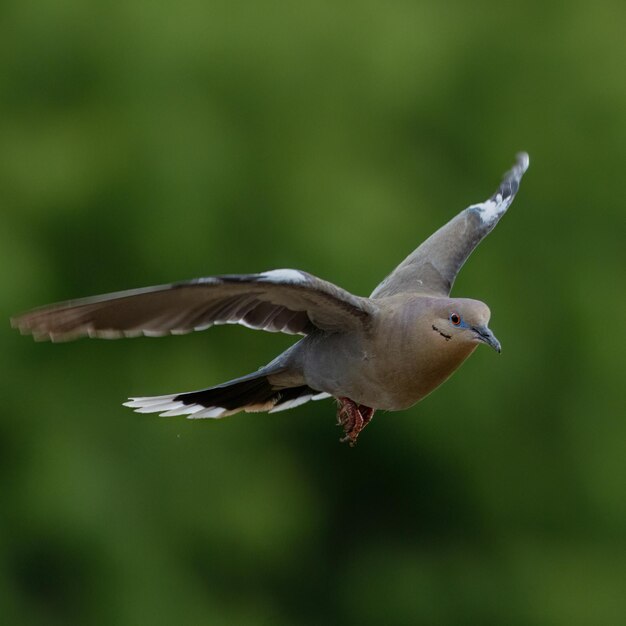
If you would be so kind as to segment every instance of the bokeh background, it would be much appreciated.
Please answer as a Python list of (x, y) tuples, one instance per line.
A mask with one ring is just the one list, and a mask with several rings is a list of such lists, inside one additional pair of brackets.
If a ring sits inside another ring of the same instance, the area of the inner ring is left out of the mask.
[[(624, 388), (626, 97), (626, 3), (606, 0), (591, 2), (319, 2), (6, 0), (0, 10), (0, 337), (2, 358), (0, 426), (0, 606), (2, 624), (233, 624), (245, 626), (291, 624), (575, 625), (626, 624), (626, 420)], [(51, 301), (213, 274), (299, 267), (365, 295), (419, 242), (463, 207), (489, 197), (520, 148), (529, 151), (532, 163), (513, 208), (460, 274), (453, 293), (487, 300), (503, 355), (481, 348), (448, 383), (410, 411), (377, 415), (354, 450), (339, 444), (332, 401), (314, 403), (290, 412), (195, 422), (135, 414), (119, 405), (127, 397), (199, 389), (248, 372), (265, 363), (294, 339), (228, 326), (186, 337), (37, 345), (8, 328), (10, 315)]]

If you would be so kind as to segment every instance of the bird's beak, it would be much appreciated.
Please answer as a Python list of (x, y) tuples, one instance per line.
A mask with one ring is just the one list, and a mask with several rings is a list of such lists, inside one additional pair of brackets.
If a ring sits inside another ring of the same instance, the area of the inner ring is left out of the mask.
[(485, 325), (481, 326), (476, 326), (472, 328), (476, 335), (477, 340), (486, 344), (492, 347), (496, 352), (501, 353), (501, 344), (490, 329)]

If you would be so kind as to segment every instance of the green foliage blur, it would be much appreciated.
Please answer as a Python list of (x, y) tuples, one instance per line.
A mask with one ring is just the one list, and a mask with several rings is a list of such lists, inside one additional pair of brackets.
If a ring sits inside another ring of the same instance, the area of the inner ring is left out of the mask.
[[(626, 623), (626, 426), (624, 387), (626, 96), (625, 2), (418, 2), (328, 1), (86, 2), (78, 0), (6, 0), (0, 9), (0, 243), (2, 402), (0, 417), (0, 611), (2, 624), (159, 625), (185, 624), (284, 625), (614, 625)], [(481, 348), (450, 381), (410, 411), (377, 415), (353, 450), (339, 444), (333, 402), (320, 402), (275, 415), (243, 414), (219, 421), (137, 415), (120, 405), (129, 396), (196, 390), (255, 370), (294, 339), (227, 326), (184, 337), (39, 345), (9, 329), (9, 316), (48, 302), (213, 274), (299, 267), (365, 296), (418, 243), (468, 204), (486, 199), (522, 148), (531, 154), (531, 165), (513, 207), (460, 274), (453, 293), (487, 301), (503, 354)]]

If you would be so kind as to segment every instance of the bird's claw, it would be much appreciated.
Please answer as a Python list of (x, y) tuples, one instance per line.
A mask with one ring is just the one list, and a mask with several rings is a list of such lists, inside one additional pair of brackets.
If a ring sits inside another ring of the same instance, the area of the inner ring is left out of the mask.
[(375, 410), (367, 406), (358, 404), (346, 397), (342, 397), (338, 399), (339, 405), (337, 415), (337, 424), (343, 427), (345, 435), (340, 439), (340, 443), (348, 443), (351, 448), (355, 446), (360, 433), (367, 425), (371, 420), (374, 414)]

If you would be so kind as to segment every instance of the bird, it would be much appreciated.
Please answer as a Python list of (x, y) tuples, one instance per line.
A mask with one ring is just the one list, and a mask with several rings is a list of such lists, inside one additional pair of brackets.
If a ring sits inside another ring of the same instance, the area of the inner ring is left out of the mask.
[(189, 418), (220, 418), (243, 411), (273, 413), (296, 407), (309, 401), (332, 397), (337, 401), (337, 424), (344, 429), (340, 440), (354, 447), (361, 432), (371, 421), (376, 411), (399, 411), (411, 407), (444, 382), (482, 343), (500, 353), (502, 346), (488, 325), (491, 315), (489, 307), (479, 300), (449, 296), (456, 276), (471, 253), (491, 231), (510, 206), (529, 165), (529, 155), (521, 151), (494, 194), (485, 201), (465, 208), (415, 249), (366, 297), (355, 295), (330, 282), (298, 269), (275, 269), (254, 274), (219, 275), (68, 301), (35, 309), (11, 319), (12, 326), (37, 340), (66, 341), (84, 337), (112, 339), (125, 337), (179, 335), (221, 324), (238, 324), (254, 329), (304, 336), (254, 373), (206, 389), (163, 395), (131, 398), (123, 404), (139, 413), (158, 413), (164, 416), (185, 415)]

